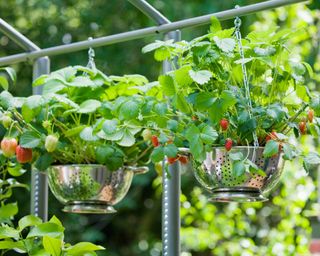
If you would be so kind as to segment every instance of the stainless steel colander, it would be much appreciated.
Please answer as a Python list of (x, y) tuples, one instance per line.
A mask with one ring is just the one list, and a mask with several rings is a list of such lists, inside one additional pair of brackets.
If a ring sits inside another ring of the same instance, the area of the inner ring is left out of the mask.
[(61, 203), (66, 204), (62, 211), (77, 213), (111, 213), (116, 212), (113, 206), (123, 199), (130, 187), (134, 174), (144, 173), (148, 171), (148, 167), (122, 167), (115, 171), (110, 171), (105, 166), (92, 164), (90, 165), (58, 165), (52, 166), (47, 170), (49, 186), (53, 194)]
[[(195, 177), (203, 187), (212, 193), (212, 201), (226, 202), (233, 201), (241, 202), (254, 201), (263, 201), (268, 200), (263, 196), (272, 190), (279, 181), (282, 173), (283, 165), (281, 154), (278, 154), (270, 158), (263, 158), (263, 147), (257, 147), (254, 154), (254, 147), (243, 147), (234, 147), (228, 152), (222, 147), (213, 148), (213, 151), (207, 154), (206, 160), (200, 164), (194, 162), (193, 164)], [(237, 178), (232, 172), (232, 162), (229, 157), (229, 152), (240, 152), (257, 165), (265, 174), (265, 176), (247, 173)]]

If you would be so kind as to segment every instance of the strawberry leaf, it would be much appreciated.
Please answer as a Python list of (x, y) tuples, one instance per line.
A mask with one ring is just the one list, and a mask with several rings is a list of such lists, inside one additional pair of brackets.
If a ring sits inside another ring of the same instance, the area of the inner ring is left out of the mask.
[(267, 158), (271, 157), (276, 154), (278, 153), (279, 149), (279, 142), (273, 140), (269, 140), (266, 145), (263, 152), (263, 156)]

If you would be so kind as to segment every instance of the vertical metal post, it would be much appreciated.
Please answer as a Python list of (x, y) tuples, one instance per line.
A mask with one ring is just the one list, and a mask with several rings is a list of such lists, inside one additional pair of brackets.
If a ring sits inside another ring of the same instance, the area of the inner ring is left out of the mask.
[[(168, 173), (164, 169), (164, 164), (163, 167), (163, 186), (162, 209), (162, 256), (180, 256), (180, 197), (181, 183), (180, 170), (178, 162), (173, 163), (175, 164), (169, 165)], [(174, 39), (175, 41), (179, 41), (181, 37), (180, 31), (174, 31), (167, 33), (165, 39)], [(163, 64), (163, 72), (167, 72), (172, 70), (171, 64), (166, 61)]]
[[(37, 170), (32, 170), (31, 179), (31, 213), (39, 217), (44, 221), (47, 221), (48, 217), (48, 187), (47, 178), (45, 174), (41, 173)], [(50, 61), (48, 57), (41, 57), (34, 62), (33, 71), (33, 80), (44, 74), (48, 74), (50, 71)], [(33, 94), (42, 94), (42, 87), (34, 87), (33, 90)]]

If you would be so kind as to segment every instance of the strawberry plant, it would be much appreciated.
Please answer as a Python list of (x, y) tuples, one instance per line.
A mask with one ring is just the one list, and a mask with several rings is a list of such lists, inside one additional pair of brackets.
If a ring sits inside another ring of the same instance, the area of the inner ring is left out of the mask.
[(33, 86), (43, 86), (43, 94), (22, 98), (13, 97), (6, 89), (0, 95), (0, 116), (5, 136), (17, 141), (19, 145), (8, 145), (8, 138), (3, 141), (3, 153), (12, 160), (22, 164), (27, 163), (32, 163), (40, 170), (44, 170), (51, 164), (104, 164), (111, 170), (115, 170), (124, 165), (144, 165), (148, 163), (150, 158), (155, 162), (161, 161), (164, 157), (177, 157), (179, 143), (170, 143), (172, 135), (179, 142), (179, 133), (176, 137), (174, 132), (181, 131), (183, 124), (171, 119), (176, 115), (168, 105), (157, 82), (150, 83), (146, 78), (140, 75), (107, 76), (98, 70), (79, 66), (62, 69), (43, 76), (34, 81)]
[[(22, 148), (15, 137), (19, 137), (19, 128), (15, 122), (11, 117), (11, 112), (2, 113), (0, 128), (1, 149), (0, 154), (0, 189), (1, 193), (0, 200), (0, 254), (3, 255), (21, 254), (26, 255), (43, 255), (47, 256), (52, 255), (85, 255), (83, 254), (97, 255), (94, 251), (103, 250), (106, 248), (87, 242), (82, 242), (72, 245), (69, 243), (65, 242), (64, 227), (60, 221), (54, 215), (48, 222), (43, 222), (39, 217), (32, 215), (28, 215), (24, 216), (19, 220), (15, 218), (19, 211), (17, 202), (12, 202), (12, 196), (16, 189), (22, 189), (29, 190), (29, 186), (18, 181), (19, 178), (28, 171), (31, 167), (29, 163), (32, 159), (32, 150), (29, 148)], [(12, 69), (5, 69), (13, 81), (15, 76)], [(7, 98), (2, 98), (1, 105), (10, 106), (10, 104), (4, 102)], [(0, 78), (0, 84), (7, 89), (4, 85), (9, 84)]]
[[(206, 153), (212, 151), (212, 147), (224, 147), (228, 151), (237, 146), (254, 146), (255, 135), (260, 146), (264, 147), (263, 157), (268, 158), (281, 153), (286, 160), (291, 160), (295, 157), (300, 156), (304, 159), (306, 169), (311, 164), (320, 164), (320, 158), (318, 154), (309, 154), (298, 149), (290, 139), (293, 135), (297, 140), (306, 134), (310, 134), (317, 139), (320, 133), (320, 108), (319, 93), (309, 91), (307, 84), (308, 79), (312, 79), (313, 71), (308, 63), (299, 61), (299, 57), (288, 49), (286, 43), (295, 31), (285, 30), (279, 30), (275, 27), (271, 27), (266, 31), (253, 31), (241, 40), (245, 58), (241, 57), (235, 34), (235, 28), (223, 30), (218, 20), (213, 19), (213, 23), (208, 34), (194, 39), (189, 42), (185, 41), (176, 42), (172, 40), (164, 41), (157, 41), (142, 48), (144, 53), (153, 52), (156, 60), (161, 62), (165, 59), (171, 62), (173, 70), (159, 76), (158, 80), (164, 94), (170, 99), (173, 106), (176, 110), (184, 114), (185, 129), (182, 133), (188, 144), (194, 160), (202, 163), (206, 158)], [(248, 101), (248, 96), (244, 86), (244, 79), (242, 64), (246, 66), (252, 109)], [(254, 165), (248, 164), (246, 169), (241, 168), (237, 173), (254, 173), (258, 171)], [(249, 159), (244, 158), (243, 163)]]

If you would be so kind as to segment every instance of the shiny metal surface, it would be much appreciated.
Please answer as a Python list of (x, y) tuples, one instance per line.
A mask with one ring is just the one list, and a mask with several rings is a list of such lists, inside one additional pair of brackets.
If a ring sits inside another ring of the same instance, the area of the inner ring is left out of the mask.
[(245, 187), (235, 188), (237, 187), (233, 188), (220, 188), (214, 189), (214, 190), (211, 197), (210, 197), (209, 201), (216, 202), (261, 202), (269, 200), (264, 196), (262, 195), (260, 190), (256, 188)]
[(145, 173), (149, 169), (146, 167), (124, 167), (114, 171), (109, 171), (104, 165), (55, 165), (47, 169), (49, 187), (56, 198), (62, 203), (67, 205), (63, 210), (67, 212), (82, 213), (107, 213), (114, 212), (116, 211), (111, 207), (122, 200), (127, 193), (131, 185), (132, 179), (135, 173)]
[[(206, 160), (202, 164), (193, 163), (195, 177), (200, 184), (214, 195), (212, 199), (214, 201), (265, 201), (263, 194), (268, 194), (276, 185), (279, 181), (282, 173), (283, 166), (283, 162), (280, 154), (277, 155), (270, 158), (263, 158), (263, 152), (264, 148), (260, 147), (256, 148), (255, 159), (252, 159), (254, 147), (234, 147), (228, 152), (222, 147), (213, 148), (213, 151), (207, 154)], [(239, 177), (235, 176), (232, 171), (232, 162), (229, 157), (229, 152), (235, 153), (240, 152), (251, 160), (266, 174), (263, 176), (256, 174), (253, 175), (248, 173)], [(252, 191), (253, 188), (256, 191)]]

